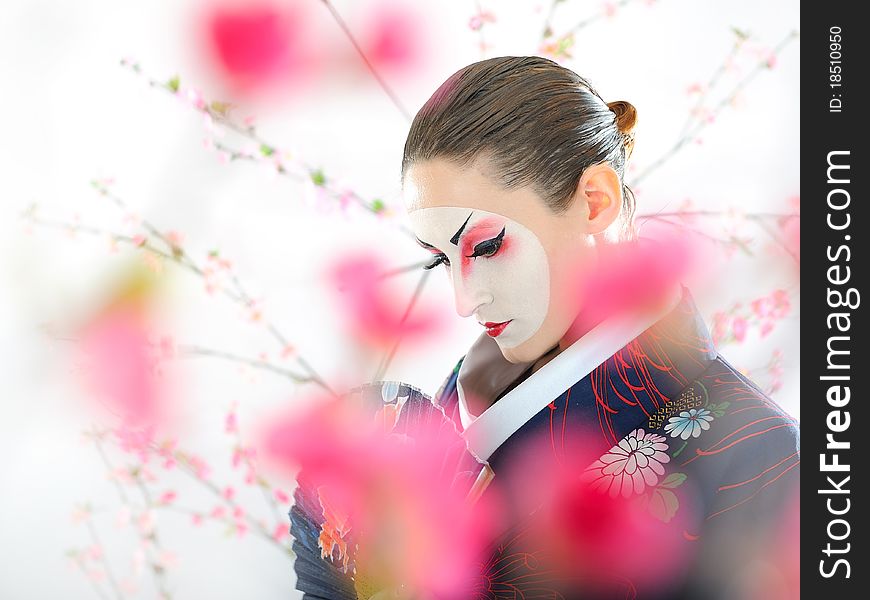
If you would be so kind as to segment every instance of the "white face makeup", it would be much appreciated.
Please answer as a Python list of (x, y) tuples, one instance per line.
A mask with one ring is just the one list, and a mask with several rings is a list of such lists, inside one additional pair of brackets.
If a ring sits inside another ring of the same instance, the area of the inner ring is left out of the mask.
[(409, 214), (410, 223), (419, 242), (433, 253), (433, 261), (441, 264), (434, 268), (446, 269), (454, 289), (456, 310), (463, 317), (474, 316), (480, 324), (508, 322), (502, 329), (497, 327), (487, 330), (502, 349), (512, 348), (530, 339), (540, 328), (548, 313), (550, 298), (550, 270), (547, 254), (538, 237), (523, 225), (503, 215), (474, 208), (449, 206), (416, 209)]
[(618, 212), (620, 194), (619, 179), (610, 167), (602, 164), (588, 168), (579, 182), (575, 200), (563, 211), (555, 213), (531, 185), (508, 189), (501, 186), (486, 159), (462, 166), (440, 157), (413, 163), (408, 167), (403, 183), (403, 196), (411, 227), (419, 242), (432, 246), (433, 262), (445, 259), (450, 265), (436, 267), (447, 271), (453, 285), (457, 312), (464, 317), (474, 317), (480, 324), (508, 322), (502, 327), (487, 327), (486, 332), (494, 339), (506, 360), (514, 364), (534, 362), (556, 346), (571, 342), (566, 336), (585, 301), (584, 276), (596, 261), (594, 234), (604, 230)]

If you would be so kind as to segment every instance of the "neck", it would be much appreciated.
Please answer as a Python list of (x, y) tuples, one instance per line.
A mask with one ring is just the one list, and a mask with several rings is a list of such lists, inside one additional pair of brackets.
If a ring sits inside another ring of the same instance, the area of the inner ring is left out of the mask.
[(563, 351), (580, 339), (594, 327), (603, 320), (603, 314), (599, 314), (598, 317), (593, 317), (585, 311), (581, 311), (574, 320), (558, 343), (559, 352)]
[(538, 370), (560, 353), (563, 349), (560, 344), (558, 345), (554, 345), (551, 349), (546, 352), (532, 364), (530, 375)]

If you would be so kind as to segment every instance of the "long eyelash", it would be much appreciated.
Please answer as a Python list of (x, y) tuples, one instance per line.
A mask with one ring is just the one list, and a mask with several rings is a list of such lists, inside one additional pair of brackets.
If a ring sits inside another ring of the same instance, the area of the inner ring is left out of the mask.
[(428, 270), (434, 268), (443, 263), (449, 265), (449, 261), (446, 256), (447, 255), (442, 254), (438, 254), (432, 262), (428, 264), (423, 266), (423, 270)]
[[(500, 249), (506, 228), (504, 226), (502, 230), (496, 237), (480, 243), (475, 246), (473, 254), (466, 256), (470, 258), (475, 258), (479, 256), (492, 256)], [(486, 253), (487, 245), (494, 245), (495, 249), (489, 254)]]

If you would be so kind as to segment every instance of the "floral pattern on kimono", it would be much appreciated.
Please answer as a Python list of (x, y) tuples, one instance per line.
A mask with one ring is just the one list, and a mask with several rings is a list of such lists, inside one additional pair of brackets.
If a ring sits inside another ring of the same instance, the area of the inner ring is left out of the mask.
[[(757, 555), (747, 557), (746, 548), (762, 549), (782, 532), (786, 503), (795, 497), (799, 476), (799, 431), (796, 421), (718, 354), (689, 293), (685, 289), (680, 304), (669, 314), (560, 395), (515, 433), (488, 459), (496, 475), (515, 458), (511, 451), (532, 435), (550, 438), (551, 455), (547, 459), (559, 462), (572, 447), (572, 437), (588, 434), (590, 426), (599, 431), (599, 459), (578, 475), (609, 496), (644, 495), (652, 517), (669, 523), (680, 510), (687, 510), (688, 526), (680, 532), (691, 557), (682, 578), (660, 592), (662, 598), (729, 598), (729, 579), (742, 569), (751, 569)], [(494, 557), (487, 562), (486, 585), (480, 588), (477, 598), (557, 598), (563, 595), (557, 582), (548, 582), (540, 560), (533, 567), (516, 559), (510, 544), (498, 546)], [(464, 356), (442, 385), (436, 400), (460, 427), (456, 382)], [(603, 597), (654, 598), (627, 579), (617, 582)]]

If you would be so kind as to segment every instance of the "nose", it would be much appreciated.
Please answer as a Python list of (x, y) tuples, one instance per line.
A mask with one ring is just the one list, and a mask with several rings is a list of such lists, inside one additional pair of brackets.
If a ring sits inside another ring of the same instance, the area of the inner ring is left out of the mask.
[(460, 269), (453, 269), (453, 282), (456, 312), (462, 317), (468, 317), (473, 315), (481, 307), (491, 303), (493, 299), (491, 293), (472, 276), (464, 278), (460, 272)]

